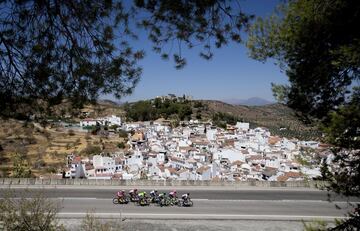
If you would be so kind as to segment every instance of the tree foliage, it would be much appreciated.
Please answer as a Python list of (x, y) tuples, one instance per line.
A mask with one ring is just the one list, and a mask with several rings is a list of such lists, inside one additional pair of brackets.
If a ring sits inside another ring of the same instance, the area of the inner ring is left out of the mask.
[(31, 168), (28, 162), (25, 158), (25, 155), (24, 155), (17, 153), (16, 153), (14, 157), (13, 170), (12, 177), (17, 178), (28, 178), (32, 176)]
[(86, 100), (95, 100), (99, 94), (113, 93), (118, 96), (130, 93), (134, 85), (138, 81), (140, 74), (140, 68), (136, 66), (136, 61), (143, 56), (141, 52), (133, 51), (129, 45), (124, 41), (118, 46), (115, 39), (117, 34), (129, 35), (128, 22), (129, 15), (125, 10), (121, 2), (101, 1), (63, 1), (50, 0), (46, 1), (1, 1), (0, 6), (1, 10), (0, 23), (1, 27), (0, 40), (1, 73), (0, 78), (0, 100), (5, 109), (21, 103), (31, 103), (31, 101), (40, 99), (46, 103), (53, 104), (59, 103), (64, 97), (71, 98), (74, 103), (80, 103)]
[(124, 105), (124, 108), (126, 112), (127, 117), (131, 120), (136, 121), (142, 121), (155, 120), (162, 117), (167, 119), (172, 117), (176, 115), (178, 119), (183, 120), (187, 119), (188, 121), (191, 117), (192, 113), (192, 105), (190, 101), (186, 101), (170, 100), (168, 99), (162, 100), (158, 98), (151, 101), (139, 101), (135, 103)]
[(14, 193), (11, 191), (6, 191), (3, 198), (0, 199), (0, 221), (2, 221), (5, 230), (30, 231), (41, 231), (45, 230), (52, 231), (65, 230), (63, 226), (58, 224), (58, 221), (56, 217), (57, 214), (60, 209), (60, 204), (54, 202), (49, 199), (45, 198), (43, 194), (37, 194), (32, 198), (28, 198), (28, 194), (24, 194), (19, 198), (14, 198)]
[[(273, 84), (274, 95), (280, 101), (295, 109), (309, 120), (318, 119), (325, 134), (325, 140), (335, 146), (332, 150), (335, 157), (331, 165), (322, 167), (323, 178), (329, 182), (325, 189), (344, 195), (360, 197), (360, 92), (358, 82), (360, 78), (360, 31), (356, 29), (360, 20), (360, 2), (353, 0), (293, 0), (279, 7), (277, 12), (267, 19), (258, 18), (250, 31), (248, 45), (251, 57), (264, 62), (269, 58), (275, 59), (288, 76), (290, 85), (286, 86)], [(332, 230), (356, 230), (360, 222), (359, 214), (351, 214), (347, 220), (337, 226)]]
[(285, 71), (289, 79), (290, 85), (281, 87), (274, 85), (277, 89), (276, 93), (282, 93), (282, 99), (290, 106), (308, 115), (320, 118), (327, 115), (327, 113), (346, 101), (346, 97), (351, 93), (349, 88), (354, 81), (358, 81), (360, 72), (359, 66), (360, 60), (360, 32), (356, 29), (360, 20), (360, 3), (355, 0), (322, 0), (308, 1), (299, 0), (290, 2), (278, 8), (277, 12), (267, 19), (258, 18), (250, 31), (248, 45), (251, 57), (261, 61), (265, 61), (270, 58), (275, 59)]
[(179, 50), (173, 54), (173, 58), (176, 64), (176, 68), (182, 68), (186, 63), (186, 59), (182, 57), (181, 50), (182, 42), (186, 47), (191, 48), (200, 44), (203, 48), (199, 55), (206, 59), (211, 59), (213, 55), (211, 48), (214, 46), (218, 49), (230, 41), (241, 42), (240, 32), (242, 28), (247, 26), (251, 17), (236, 9), (238, 6), (231, 4), (231, 1), (221, 0), (216, 1), (212, 0), (195, 1), (153, 0), (136, 0), (135, 5), (149, 13), (152, 17), (142, 20), (139, 24), (144, 28), (149, 31), (149, 39), (154, 43), (153, 50), (162, 54), (163, 59), (169, 59), (168, 51), (164, 53), (164, 45), (169, 43), (170, 47), (177, 46)]
[[(29, 0), (21, 1), (15, 1), (6, 0), (0, 2), (0, 103), (2, 116), (13, 116), (17, 113), (27, 114), (34, 111), (45, 112), (48, 107), (60, 103), (64, 98), (70, 99), (74, 106), (80, 106), (85, 102), (93, 102), (102, 94), (112, 94), (119, 98), (132, 92), (141, 75), (141, 69), (136, 62), (144, 56), (144, 51), (136, 50), (131, 46), (131, 40), (137, 38), (133, 29), (137, 25), (147, 32), (156, 52), (160, 52), (163, 58), (173, 54), (177, 69), (183, 67), (186, 62), (180, 51), (185, 47), (190, 48), (200, 44), (204, 46), (201, 56), (208, 59), (212, 57), (211, 46), (220, 47), (231, 41), (240, 42), (240, 29), (247, 26), (250, 17), (241, 12), (239, 7), (228, 0), (207, 1), (141, 0), (131, 1), (85, 0), (63, 1), (55, 0), (33, 1)], [(165, 49), (167, 44), (169, 49)]]
[(242, 122), (243, 120), (240, 118), (236, 116), (232, 115), (228, 113), (222, 113), (220, 112), (213, 114), (212, 118), (213, 124), (217, 126), (225, 129), (227, 124), (234, 125), (238, 122)]

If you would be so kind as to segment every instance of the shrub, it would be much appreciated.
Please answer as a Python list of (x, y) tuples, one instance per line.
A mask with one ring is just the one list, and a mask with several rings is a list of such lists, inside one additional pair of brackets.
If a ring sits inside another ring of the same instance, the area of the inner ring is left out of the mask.
[(125, 147), (125, 146), (124, 142), (120, 142), (120, 144), (119, 142), (117, 146), (119, 147), (117, 148), (124, 149)]
[(46, 166), (46, 164), (44, 160), (42, 159), (38, 159), (34, 164), (34, 168), (41, 168)]
[(88, 132), (85, 136), (85, 138), (87, 141), (91, 139), (92, 139), (90, 134)]
[(119, 130), (118, 134), (119, 132), (119, 137), (122, 138), (127, 138), (128, 137), (128, 133), (127, 132), (123, 130)]
[(113, 222), (105, 222), (98, 219), (91, 213), (87, 213), (85, 217), (82, 221), (80, 229), (82, 231), (91, 231), (95, 230), (100, 231), (105, 231), (118, 230), (119, 224), (117, 224)]
[(74, 136), (75, 134), (74, 130), (70, 129), (69, 131), (68, 129), (68, 135), (70, 136)]
[(94, 154), (99, 154), (101, 152), (101, 148), (99, 146), (95, 146), (88, 144), (86, 148), (85, 149), (84, 148), (82, 152), (89, 155)]
[(14, 198), (14, 192), (10, 191), (5, 191), (3, 198), (0, 199), (0, 221), (2, 221), (4, 230), (27, 230), (38, 231), (45, 230), (50, 231), (61, 230), (65, 230), (63, 226), (58, 224), (56, 216), (60, 209), (60, 204), (51, 200), (46, 198), (42, 193), (35, 194), (34, 198), (28, 198), (29, 191), (27, 191), (21, 195), (21, 199), (17, 198)]

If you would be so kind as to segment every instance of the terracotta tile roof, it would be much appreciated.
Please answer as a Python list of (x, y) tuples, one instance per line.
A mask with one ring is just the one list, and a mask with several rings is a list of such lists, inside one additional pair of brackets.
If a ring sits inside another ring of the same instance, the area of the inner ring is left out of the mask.
[(124, 159), (120, 157), (115, 157), (114, 161), (115, 159), (115, 162), (116, 165), (122, 164), (122, 163)]
[(288, 172), (284, 173), (284, 175), (278, 177), (277, 180), (278, 181), (286, 181), (291, 178), (298, 178), (302, 177), (302, 174), (298, 172)]
[(175, 173), (178, 175), (180, 175), (182, 173), (190, 171), (187, 169), (181, 169)]
[(199, 168), (195, 171), (199, 174), (202, 174), (209, 169), (211, 168), (208, 166), (203, 166)]
[(277, 136), (271, 136), (270, 138), (269, 136), (268, 143), (271, 145), (273, 145), (282, 140), (281, 139), (281, 138)]
[(80, 156), (75, 156), (77, 157), (74, 157), (71, 163), (74, 164), (80, 164), (82, 159), (81, 158)]
[(195, 159), (191, 158), (186, 161), (189, 163), (197, 163), (197, 161)]
[(233, 164), (230, 165), (234, 166), (235, 165), (240, 166), (244, 163), (246, 163), (239, 160), (237, 160), (231, 163)]
[(86, 170), (90, 170), (94, 169), (94, 166), (89, 164), (86, 164), (85, 167)]
[(161, 170), (159, 171), (164, 172), (165, 170), (164, 166), (162, 165), (157, 165), (157, 167)]
[(247, 156), (246, 159), (249, 160), (262, 160), (263, 159), (262, 155), (250, 155), (252, 156)]
[(165, 168), (172, 174), (176, 174), (177, 170), (174, 168)]
[(211, 181), (217, 182), (221, 181), (221, 178), (218, 176), (216, 176), (212, 178)]
[(186, 162), (176, 157), (169, 157), (169, 160), (176, 162), (183, 163), (183, 164)]

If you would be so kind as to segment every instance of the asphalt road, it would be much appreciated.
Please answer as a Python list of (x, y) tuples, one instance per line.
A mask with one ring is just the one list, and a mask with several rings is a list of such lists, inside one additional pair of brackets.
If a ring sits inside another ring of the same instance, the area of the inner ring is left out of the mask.
[(84, 213), (90, 211), (103, 218), (119, 218), (120, 216), (124, 218), (161, 219), (187, 219), (232, 220), (240, 219), (279, 220), (308, 220), (317, 219), (332, 220), (337, 217), (342, 217), (348, 208), (345, 202), (336, 203), (344, 208), (342, 209), (336, 209), (334, 205), (323, 201), (270, 201), (230, 200), (194, 200), (194, 207), (161, 207), (153, 205), (145, 207), (140, 207), (134, 204), (120, 205), (113, 205), (110, 199), (92, 199), (66, 198), (61, 201), (63, 208), (60, 214), (61, 218), (66, 218), (83, 217)]
[[(289, 190), (285, 189), (232, 189), (233, 190), (216, 188), (202, 189), (195, 189), (192, 187), (188, 189), (180, 188), (181, 189), (171, 188), (158, 189), (159, 192), (168, 192), (173, 189), (176, 189), (178, 195), (189, 192), (192, 199), (224, 200), (296, 200), (327, 201), (328, 196), (326, 191), (323, 191), (311, 189), (293, 189)], [(45, 197), (52, 198), (96, 198), (101, 199), (112, 198), (120, 188), (108, 187), (98, 187), (94, 188), (84, 187), (56, 187), (58, 188), (50, 187), (42, 188), (36, 187), (27, 189), (23, 187), (13, 187), (13, 189), (17, 198), (22, 194), (26, 194), (26, 197), (31, 197), (43, 191)], [(332, 199), (336, 201), (346, 201), (347, 199), (333, 194)], [(144, 191), (150, 192), (152, 190), (148, 188), (137, 188), (139, 192)], [(0, 188), (0, 195), (1, 197), (6, 190)]]
[[(112, 199), (116, 192), (117, 188), (111, 187), (98, 187), (94, 188), (84, 187), (60, 187), (56, 188), (50, 187), (42, 188), (34, 187), (28, 191), (23, 187), (14, 187), (12, 197), (31, 197), (40, 192), (43, 192), (44, 196), (59, 202), (62, 208), (58, 216), (64, 218), (70, 218), (83, 217), (86, 213), (91, 211), (99, 217), (108, 218), (120, 218), (118, 217), (133, 219), (139, 218), (144, 219), (169, 219), (236, 220), (246, 219), (261, 220), (309, 220), (316, 219), (333, 220), (334, 218), (343, 217), (346, 212), (352, 208), (347, 205), (346, 198), (335, 197), (335, 203), (331, 203), (327, 202), (327, 193), (325, 192), (312, 189), (260, 189), (254, 188), (234, 189), (204, 188), (198, 189), (191, 187), (186, 189), (182, 188), (177, 189), (179, 195), (188, 191), (194, 202), (194, 207), (189, 208), (177, 207), (160, 207), (153, 205), (146, 207), (140, 207), (133, 204), (123, 205), (116, 205), (112, 204)], [(3, 197), (6, 190), (0, 188), (0, 197)], [(158, 191), (167, 191), (171, 188), (163, 188)], [(335, 204), (341, 207), (343, 209), (336, 209)], [(147, 187), (146, 191), (151, 191)]]

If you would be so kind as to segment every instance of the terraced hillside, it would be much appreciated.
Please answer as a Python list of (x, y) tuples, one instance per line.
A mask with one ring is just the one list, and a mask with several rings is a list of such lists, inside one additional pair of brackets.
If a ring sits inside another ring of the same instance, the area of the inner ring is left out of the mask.
[[(105, 137), (78, 130), (77, 128), (72, 129), (53, 123), (44, 124), (36, 122), (28, 122), (12, 119), (0, 120), (0, 176), (6, 176), (14, 171), (14, 164), (18, 161), (22, 161), (31, 169), (33, 176), (45, 175), (51, 172), (55, 172), (63, 168), (66, 162), (66, 156), (71, 153), (75, 153), (86, 156), (97, 153), (104, 150), (111, 152), (116, 151), (121, 151), (123, 147), (124, 138), (117, 134)], [(250, 122), (252, 127), (260, 126), (269, 128), (272, 134), (291, 138), (296, 137), (304, 140), (317, 139), (321, 137), (314, 127), (307, 126), (298, 120), (293, 111), (284, 105), (276, 104), (264, 106), (236, 106), (217, 101), (202, 100), (200, 101), (190, 101), (186, 104), (174, 105), (180, 107), (169, 106), (169, 109), (161, 107), (161, 113), (154, 112), (155, 118), (164, 115), (169, 115), (168, 120), (179, 119), (180, 115), (170, 113), (178, 113), (179, 111), (185, 115), (186, 119), (195, 119), (206, 120), (214, 118), (214, 115), (221, 114), (226, 118), (230, 118), (234, 122), (241, 120), (245, 122)], [(126, 115), (123, 107), (109, 101), (101, 102), (97, 105), (88, 105), (78, 111), (77, 116), (69, 117), (68, 108), (64, 104), (54, 109), (56, 113), (50, 117), (50, 121), (56, 119), (69, 120), (73, 122), (77, 122), (85, 115), (82, 113), (86, 112), (88, 117), (96, 117), (114, 114), (125, 118)]]
[(319, 131), (313, 126), (307, 125), (298, 119), (293, 110), (286, 106), (281, 104), (273, 104), (262, 106), (251, 106), (233, 105), (229, 104), (219, 101), (208, 100), (204, 100), (200, 102), (202, 102), (207, 105), (208, 110), (207, 114), (211, 114), (220, 112), (229, 114), (237, 117), (245, 122), (250, 122), (251, 126), (254, 127), (260, 126), (269, 128), (272, 133), (274, 134), (291, 138), (293, 137), (302, 139), (306, 140), (313, 139), (318, 139), (320, 135)]

